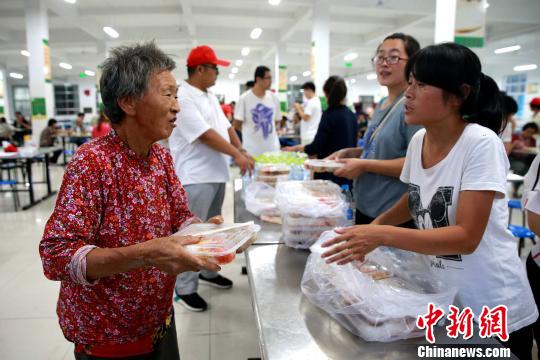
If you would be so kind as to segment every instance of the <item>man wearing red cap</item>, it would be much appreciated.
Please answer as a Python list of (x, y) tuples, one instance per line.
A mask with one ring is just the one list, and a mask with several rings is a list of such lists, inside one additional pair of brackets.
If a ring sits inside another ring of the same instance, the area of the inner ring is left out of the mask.
[(529, 103), (532, 114), (531, 120), (535, 122), (539, 127), (540, 125), (540, 99), (539, 97), (535, 97)]
[[(229, 178), (229, 160), (231, 156), (243, 173), (253, 170), (254, 162), (245, 151), (236, 133), (225, 116), (215, 95), (207, 90), (214, 85), (219, 73), (218, 66), (229, 66), (229, 62), (218, 58), (213, 50), (207, 46), (198, 46), (191, 50), (187, 60), (188, 79), (180, 85), (178, 95), (180, 110), (177, 116), (176, 126), (169, 140), (176, 173), (181, 180), (187, 194), (189, 207), (194, 214), (204, 221), (209, 218), (221, 214), (225, 191), (225, 185)], [(178, 301), (188, 309), (194, 311), (205, 311), (208, 305), (197, 293), (199, 279), (213, 286), (226, 289), (232, 287), (232, 281), (214, 272), (203, 271), (201, 272), (186, 272), (177, 277), (175, 288)]]

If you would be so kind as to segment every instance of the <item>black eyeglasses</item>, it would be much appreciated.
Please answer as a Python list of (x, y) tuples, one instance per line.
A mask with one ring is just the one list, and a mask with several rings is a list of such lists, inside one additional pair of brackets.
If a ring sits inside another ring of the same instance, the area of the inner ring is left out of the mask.
[(217, 66), (218, 65), (206, 64), (201, 65), (206, 68), (208, 68), (212, 69), (216, 71), (216, 74), (219, 74), (219, 70)]
[(400, 60), (409, 60), (406, 58), (402, 58), (397, 55), (385, 56), (387, 57), (380, 55), (375, 55), (371, 60), (373, 65), (382, 65), (385, 60), (388, 65), (393, 65), (397, 64)]

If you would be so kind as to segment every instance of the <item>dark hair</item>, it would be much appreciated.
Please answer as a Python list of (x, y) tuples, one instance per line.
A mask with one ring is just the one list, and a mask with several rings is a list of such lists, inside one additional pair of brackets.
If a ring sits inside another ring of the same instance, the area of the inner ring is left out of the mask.
[(266, 73), (267, 72), (271, 71), (269, 68), (263, 65), (259, 65), (255, 70), (254, 77), (254, 83), (255, 83), (257, 78), (264, 78)]
[(512, 115), (517, 113), (518, 111), (518, 105), (514, 98), (510, 96), (503, 92), (501, 92), (501, 94), (503, 102), (503, 111), (506, 117), (507, 116)]
[[(407, 35), (403, 33), (394, 33), (384, 38), (383, 42), (387, 40), (395, 39), (402, 40), (404, 44), (404, 47), (408, 57), (410, 58), (417, 53), (420, 49), (421, 48), (419, 42), (413, 37), (409, 35)], [(380, 47), (381, 43), (377, 48), (377, 51)]]
[(250, 89), (253, 88), (253, 87), (255, 83), (253, 80), (249, 80), (251, 81), (247, 81), (245, 84), (246, 89)]
[(533, 122), (528, 122), (530, 123), (526, 123), (522, 128), (522, 131), (524, 131), (530, 128), (534, 129), (537, 133), (539, 130), (539, 129), (537, 124)]
[(193, 66), (191, 67), (187, 66), (187, 71), (188, 77), (192, 77), (195, 73), (197, 68), (197, 66)]
[(0, 123), (6, 123), (7, 121), (5, 117), (1, 117), (0, 119)]
[(49, 126), (49, 127), (56, 124), (57, 122), (57, 120), (53, 118), (52, 118), (48, 120), (47, 126)]
[(305, 90), (308, 89), (314, 92), (316, 91), (316, 87), (314, 83), (310, 81), (305, 83), (304, 83), (301, 88)]
[(102, 75), (100, 81), (101, 96), (104, 104), (104, 112), (113, 124), (117, 124), (121, 122), (125, 114), (119, 105), (118, 100), (124, 97), (130, 97), (140, 99), (146, 94), (150, 77), (155, 73), (163, 71), (173, 71), (176, 66), (174, 61), (161, 50), (157, 46), (154, 41), (126, 46), (122, 46), (112, 49), (109, 56), (102, 65)]
[(77, 116), (78, 117), (83, 117), (86, 115), (84, 113), (80, 112), (79, 112)]
[[(477, 55), (467, 47), (453, 43), (443, 43), (445, 44), (431, 45), (421, 50), (409, 60), (406, 66), (406, 77), (414, 76), (420, 82), (440, 88), (449, 94), (453, 94), (464, 100), (460, 109), (460, 114), (466, 122), (479, 124), (499, 133), (506, 127), (506, 120), (503, 116), (503, 102), (497, 85), (493, 79), (483, 74), (481, 70), (481, 64)], [(465, 84), (471, 88), (467, 96), (463, 93), (461, 87)]]
[(323, 89), (324, 92), (327, 97), (328, 109), (333, 108), (339, 106), (345, 98), (347, 94), (347, 88), (344, 80), (340, 77), (335, 75), (329, 77), (324, 84)]

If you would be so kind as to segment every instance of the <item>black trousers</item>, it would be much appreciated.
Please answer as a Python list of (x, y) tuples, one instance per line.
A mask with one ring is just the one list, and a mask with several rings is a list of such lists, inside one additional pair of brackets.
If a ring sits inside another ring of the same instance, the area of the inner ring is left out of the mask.
[[(375, 219), (361, 212), (357, 209), (356, 208), (355, 223), (356, 225), (360, 225), (369, 224)], [(397, 226), (407, 228), (416, 229), (416, 225), (412, 219), (411, 220)]]
[(509, 334), (509, 339), (505, 342), (500, 341), (502, 345), (511, 350), (511, 352), (521, 360), (531, 360), (532, 358), (533, 333), (533, 329), (534, 323), (523, 328), (513, 332)]
[[(180, 360), (176, 329), (174, 316), (173, 314), (171, 326), (164, 337), (157, 343), (153, 352), (149, 354), (128, 357), (114, 358), (116, 360)], [(107, 360), (111, 358), (98, 357), (79, 353), (75, 353), (75, 360)]]

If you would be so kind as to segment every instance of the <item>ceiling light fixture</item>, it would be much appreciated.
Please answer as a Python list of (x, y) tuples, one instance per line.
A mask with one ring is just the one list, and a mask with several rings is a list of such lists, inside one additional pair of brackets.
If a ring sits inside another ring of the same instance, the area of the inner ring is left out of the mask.
[(14, 72), (10, 72), (12, 73), (9, 73), (9, 75), (11, 78), (18, 79), (22, 79), (25, 77), (22, 74)]
[(525, 71), (534, 70), (538, 68), (539, 67), (535, 64), (529, 64), (525, 65), (522, 65), (516, 66), (512, 69), (515, 71)]
[(235, 65), (239, 67), (243, 65), (243, 60), (239, 59), (240, 60), (236, 60)]
[(356, 79), (352, 78), (350, 81), (351, 85), (352, 84), (356, 83)]
[(95, 72), (90, 70), (85, 70), (84, 73), (89, 76), (95, 76)]
[(231, 73), (231, 75), (230, 73), (228, 77), (230, 78), (228, 79), (234, 79), (235, 78), (235, 74)]
[(305, 71), (301, 74), (305, 77), (307, 77), (311, 75), (311, 71), (307, 70), (308, 71)]
[(250, 52), (250, 48), (248, 47), (244, 47), (243, 49), (242, 47), (241, 54), (243, 56), (248, 56)]
[(71, 4), (75, 4), (76, 2), (76, 0), (64, 0), (65, 2)]
[(260, 28), (254, 28), (251, 32), (250, 37), (253, 39), (257, 39), (261, 36), (262, 32), (262, 29)]
[(497, 54), (501, 54), (511, 52), (513, 52), (521, 49), (521, 46), (519, 45), (515, 45), (513, 46), (505, 47), (494, 50), (494, 53)]
[(280, 4), (281, 0), (268, 0), (268, 3), (271, 5), (276, 6)]
[(238, 68), (237, 67), (233, 67), (231, 70), (232, 73), (234, 74), (238, 73)]
[(117, 38), (119, 37), (119, 33), (113, 28), (108, 26), (104, 26), (106, 27), (103, 27), (103, 31), (108, 35), (113, 38)]
[(20, 53), (22, 55), (28, 57), (30, 56), (30, 52), (26, 50), (21, 50)]
[(62, 69), (70, 70), (72, 69), (72, 65), (68, 63), (60, 62), (59, 65), (59, 67), (64, 68)]
[(293, 82), (295, 82), (298, 78), (298, 77), (294, 75), (290, 77), (290, 81)]
[(348, 62), (352, 61), (358, 57), (358, 54), (356, 53), (350, 53), (346, 55), (345, 55), (344, 59), (347, 63)]

